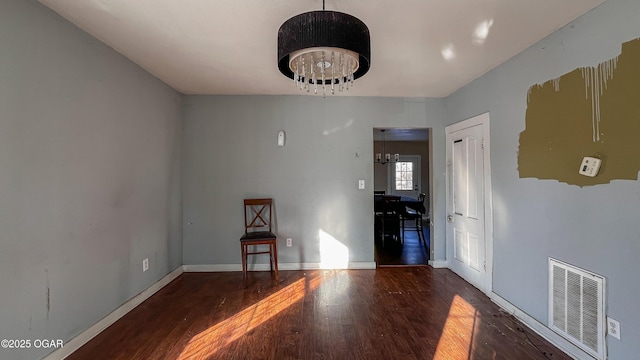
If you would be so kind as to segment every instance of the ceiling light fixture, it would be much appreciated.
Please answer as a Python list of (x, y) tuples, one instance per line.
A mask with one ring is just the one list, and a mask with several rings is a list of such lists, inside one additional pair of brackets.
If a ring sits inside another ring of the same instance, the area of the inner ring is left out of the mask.
[(324, 97), (328, 88), (331, 94), (335, 94), (336, 87), (340, 91), (353, 85), (354, 80), (364, 75), (370, 68), (370, 37), (368, 28), (362, 21), (348, 14), (334, 11), (326, 11), (323, 0), (323, 10), (303, 13), (289, 19), (282, 24), (278, 32), (278, 67), (282, 74), (294, 80), (295, 85), (301, 89), (309, 92), (312, 86), (316, 95), (320, 86)]

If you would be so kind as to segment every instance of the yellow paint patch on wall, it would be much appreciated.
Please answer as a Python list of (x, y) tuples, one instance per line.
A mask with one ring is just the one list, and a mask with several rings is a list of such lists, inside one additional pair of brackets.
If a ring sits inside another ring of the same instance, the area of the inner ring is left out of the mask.
[[(553, 179), (570, 184), (584, 186), (609, 183), (613, 179), (637, 180), (640, 167), (640, 38), (623, 44), (621, 54), (617, 57), (604, 62), (595, 67), (579, 68), (556, 79), (532, 86), (528, 93), (525, 129), (520, 135), (518, 159), (519, 178)], [(597, 176), (592, 178), (577, 174), (584, 155), (602, 159), (602, 165)]]

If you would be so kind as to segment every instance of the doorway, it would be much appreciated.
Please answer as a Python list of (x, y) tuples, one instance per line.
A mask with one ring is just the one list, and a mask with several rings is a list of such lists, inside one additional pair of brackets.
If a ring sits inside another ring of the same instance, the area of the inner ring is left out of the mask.
[(389, 240), (379, 225), (380, 221), (380, 213), (374, 212), (374, 222), (376, 226), (374, 239), (375, 259), (377, 266), (416, 266), (427, 265), (431, 257), (430, 241), (432, 232), (430, 227), (431, 191), (431, 128), (373, 128), (374, 178), (373, 186), (377, 201), (381, 200), (379, 194), (400, 196), (403, 201), (418, 200), (421, 193), (425, 194), (424, 207), (419, 220), (407, 217), (404, 223), (404, 233), (401, 227), (398, 235)]

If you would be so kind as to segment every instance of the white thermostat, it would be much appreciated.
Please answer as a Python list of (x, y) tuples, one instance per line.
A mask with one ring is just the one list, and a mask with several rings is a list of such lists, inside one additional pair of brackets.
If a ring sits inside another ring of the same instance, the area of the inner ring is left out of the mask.
[(591, 177), (595, 177), (597, 174), (601, 165), (601, 159), (596, 158), (592, 157), (584, 157), (579, 170), (579, 174)]

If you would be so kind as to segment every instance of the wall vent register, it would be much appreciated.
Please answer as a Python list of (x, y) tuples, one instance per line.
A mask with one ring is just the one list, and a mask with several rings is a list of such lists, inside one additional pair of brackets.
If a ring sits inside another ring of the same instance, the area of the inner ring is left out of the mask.
[(604, 313), (605, 303), (604, 295), (605, 283), (604, 277), (549, 257), (549, 285), (548, 320), (550, 328), (592, 356), (597, 359), (605, 359), (606, 352), (604, 339), (606, 322)]

